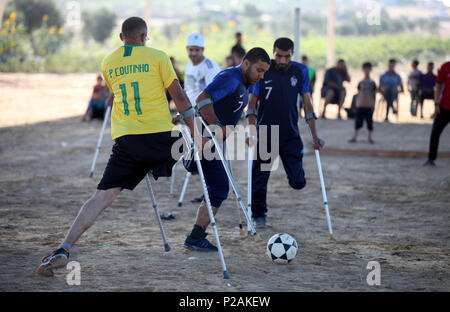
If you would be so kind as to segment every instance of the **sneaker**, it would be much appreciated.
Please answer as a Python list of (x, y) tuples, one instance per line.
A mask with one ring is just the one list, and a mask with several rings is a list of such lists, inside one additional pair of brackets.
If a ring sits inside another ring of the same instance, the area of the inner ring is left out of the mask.
[(48, 276), (53, 276), (54, 274), (53, 269), (64, 267), (68, 263), (69, 253), (66, 249), (62, 248), (60, 248), (54, 251), (49, 255), (43, 258), (41, 264), (38, 268), (37, 273), (41, 275)]
[(195, 198), (190, 201), (193, 203), (199, 203), (203, 202), (204, 199), (204, 195), (200, 196), (202, 197)]
[(218, 248), (211, 243), (206, 239), (207, 233), (205, 233), (202, 238), (195, 239), (188, 235), (184, 243), (184, 247), (191, 250), (209, 252), (217, 252)]
[(429, 159), (424, 163), (423, 167), (424, 166), (436, 166), (435, 162), (433, 160)]
[(265, 228), (267, 226), (266, 221), (266, 217), (258, 217), (254, 219), (255, 227), (258, 228)]
[(348, 142), (351, 143), (356, 143), (357, 142), (355, 138), (350, 139)]
[(367, 141), (371, 144), (375, 144), (375, 141), (371, 139), (370, 139)]

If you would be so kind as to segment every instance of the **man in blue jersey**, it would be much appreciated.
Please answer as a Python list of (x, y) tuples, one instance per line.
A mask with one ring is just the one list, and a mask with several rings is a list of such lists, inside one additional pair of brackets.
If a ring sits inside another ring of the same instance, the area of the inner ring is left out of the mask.
[[(308, 69), (305, 65), (291, 61), (295, 44), (288, 38), (280, 38), (275, 41), (273, 50), (274, 56), (270, 68), (263, 78), (253, 88), (249, 97), (249, 103), (247, 112), (248, 124), (257, 126), (258, 144), (264, 144), (259, 137), (261, 126), (267, 126), (267, 152), (274, 153), (271, 149), (272, 135), (271, 126), (279, 126), (279, 154), (286, 172), (290, 186), (296, 190), (300, 190), (307, 186), (302, 165), (303, 151), (303, 145), (300, 135), (298, 126), (299, 112), (297, 106), (297, 98), (300, 93), (304, 105), (305, 117), (313, 136), (315, 149), (321, 149), (320, 140), (317, 135), (315, 124), (316, 117), (311, 102), (310, 86)], [(265, 164), (269, 165), (271, 160), (262, 160), (258, 152), (257, 159), (253, 162), (252, 183), (252, 213), (256, 226), (261, 228), (266, 226), (267, 204), (266, 206), (267, 186), (271, 171), (262, 170), (261, 165)]]
[[(221, 128), (224, 139), (232, 130), (226, 126), (236, 126), (248, 101), (249, 87), (253, 85), (263, 78), (270, 65), (270, 58), (264, 49), (260, 48), (253, 48), (245, 55), (241, 65), (226, 69), (219, 73), (214, 79), (199, 95), (196, 100), (199, 112), (207, 124), (213, 126)], [(211, 161), (203, 157), (201, 163), (204, 174), (213, 213), (216, 214), (223, 201), (227, 198), (229, 190), (229, 182), (221, 160), (216, 157)], [(197, 216), (195, 224), (190, 234), (186, 239), (183, 247), (192, 250), (217, 252), (217, 247), (212, 244), (207, 240), (205, 231), (210, 222), (210, 219), (205, 201), (203, 201), (197, 212)]]

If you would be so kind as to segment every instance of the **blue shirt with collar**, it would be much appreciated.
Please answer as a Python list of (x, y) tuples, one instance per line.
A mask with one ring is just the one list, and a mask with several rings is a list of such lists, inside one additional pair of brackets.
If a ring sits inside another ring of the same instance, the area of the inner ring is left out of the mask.
[(214, 79), (205, 89), (212, 98), (214, 103), (213, 104), (214, 111), (219, 120), (222, 125), (231, 125), (236, 126), (242, 114), (242, 113), (248, 102), (249, 86), (244, 83), (242, 71), (239, 66), (235, 66), (226, 69), (217, 74)]
[(290, 139), (299, 136), (298, 121), (299, 117), (297, 103), (297, 97), (306, 93), (310, 93), (310, 89), (308, 68), (304, 65), (300, 63), (292, 61), (290, 66), (287, 71), (283, 72), (276, 69), (274, 60), (272, 60), (270, 68), (265, 74), (264, 78), (252, 87), (251, 93), (258, 97), (259, 101), (258, 112), (258, 120), (257, 125), (279, 125), (280, 135), (280, 139)]

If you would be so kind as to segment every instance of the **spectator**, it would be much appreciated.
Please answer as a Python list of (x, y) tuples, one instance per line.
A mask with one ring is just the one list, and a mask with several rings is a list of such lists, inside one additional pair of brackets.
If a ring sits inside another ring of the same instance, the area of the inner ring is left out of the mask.
[(105, 99), (101, 96), (102, 90), (99, 86), (94, 88), (93, 96), (90, 101), (87, 109), (82, 119), (82, 121), (90, 120), (95, 119), (101, 119), (103, 120), (105, 114), (106, 108)]
[(396, 60), (394, 59), (390, 59), (388, 65), (388, 70), (384, 74), (380, 76), (379, 89), (380, 92), (383, 96), (387, 103), (387, 105), (385, 121), (388, 122), (388, 116), (391, 107), (394, 114), (397, 114), (397, 110), (393, 106), (394, 101), (398, 101), (398, 92), (403, 93), (404, 91), (402, 80), (400, 76), (395, 72)]
[(308, 70), (309, 75), (310, 87), (311, 94), (312, 96), (314, 92), (314, 88), (316, 80), (316, 71), (314, 67), (309, 66), (309, 60), (307, 56), (303, 54), (302, 59), (302, 64), (306, 66)]
[(110, 94), (109, 90), (105, 83), (101, 74), (100, 73), (97, 77), (97, 82), (94, 86), (93, 88), (93, 92), (91, 98), (92, 98), (96, 89), (100, 90), (100, 97), (104, 99), (106, 101)]
[(338, 62), (336, 67), (332, 67), (326, 71), (321, 94), (325, 101), (322, 117), (325, 119), (326, 108), (328, 104), (338, 104), (338, 119), (341, 119), (341, 115), (340, 112), (346, 97), (346, 91), (343, 85), (343, 82), (346, 81), (350, 82), (350, 77), (348, 73), (345, 61), (341, 59)]
[(417, 106), (419, 102), (419, 96), (420, 78), (422, 74), (418, 68), (419, 62), (418, 60), (414, 60), (411, 65), (412, 69), (408, 77), (408, 88), (411, 95), (411, 101), (410, 110), (412, 115), (415, 116), (417, 115)]
[(362, 69), (364, 73), (364, 78), (358, 85), (358, 95), (356, 101), (356, 107), (355, 130), (354, 137), (348, 142), (352, 143), (356, 143), (359, 129), (361, 129), (363, 125), (364, 120), (366, 120), (368, 131), (368, 142), (374, 145), (374, 141), (372, 140), (373, 122), (372, 118), (375, 105), (376, 94), (377, 88), (376, 83), (371, 79), (370, 74), (372, 70), (372, 64), (367, 62), (363, 64)]
[(233, 66), (240, 66), (245, 55), (246, 54), (244, 49), (243, 48), (239, 46), (236, 46), (232, 48), (231, 54), (233, 61)]
[[(182, 88), (184, 87), (184, 83), (183, 74), (177, 67), (175, 58), (171, 56), (170, 59), (171, 62), (177, 77)], [(166, 95), (169, 106), (170, 108), (170, 103), (172, 100), (172, 99), (167, 89), (166, 91)]]
[(437, 157), (440, 135), (449, 122), (450, 120), (450, 62), (445, 62), (442, 66), (439, 71), (436, 79), (435, 102), (435, 112), (433, 116), (435, 118), (432, 129), (430, 140), (430, 144), (428, 160), (424, 165), (427, 166), (435, 166), (435, 161)]
[(425, 99), (429, 99), (434, 100), (434, 91), (436, 83), (436, 76), (433, 72), (434, 68), (434, 64), (433, 62), (429, 62), (427, 66), (427, 73), (420, 76), (420, 103), (419, 101), (420, 107), (420, 118), (422, 119), (424, 118), (423, 113), (423, 107), (424, 101)]
[(227, 56), (225, 60), (225, 69), (231, 67), (235, 66), (234, 65), (233, 57), (230, 55), (231, 56)]
[(241, 32), (237, 32), (235, 35), (236, 40), (236, 44), (232, 47), (231, 52), (231, 54), (233, 54), (233, 50), (238, 50), (242, 49), (244, 52), (245, 55), (245, 50), (242, 45), (242, 34)]

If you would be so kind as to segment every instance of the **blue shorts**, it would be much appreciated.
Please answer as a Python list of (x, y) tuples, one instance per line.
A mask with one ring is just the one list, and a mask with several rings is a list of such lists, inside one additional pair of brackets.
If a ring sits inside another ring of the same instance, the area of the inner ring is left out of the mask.
[(229, 191), (229, 183), (227, 175), (222, 163), (221, 160), (210, 160), (202, 159), (201, 163), (204, 174), (206, 184), (211, 204), (214, 207), (219, 208), (224, 200), (227, 199)]

